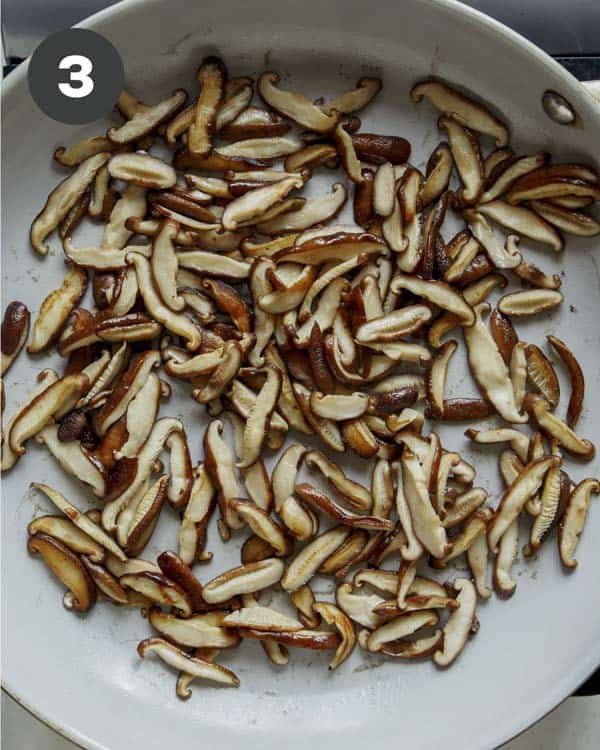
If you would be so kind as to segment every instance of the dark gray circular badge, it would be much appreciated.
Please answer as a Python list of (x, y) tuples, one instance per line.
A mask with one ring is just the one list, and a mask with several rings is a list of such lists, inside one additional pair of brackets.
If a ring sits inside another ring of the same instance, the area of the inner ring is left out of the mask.
[(115, 47), (104, 37), (93, 31), (73, 28), (60, 31), (46, 38), (36, 49), (29, 64), (28, 79), (30, 92), (38, 107), (52, 119), (69, 124), (83, 124), (93, 122), (109, 112), (123, 89), (124, 81), (123, 63)]

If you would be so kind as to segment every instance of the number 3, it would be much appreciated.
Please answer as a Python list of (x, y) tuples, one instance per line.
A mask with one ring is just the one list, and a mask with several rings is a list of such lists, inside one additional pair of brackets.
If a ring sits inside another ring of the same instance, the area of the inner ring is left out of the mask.
[[(89, 75), (93, 69), (93, 65), (90, 59), (82, 55), (67, 55), (58, 64), (59, 69), (66, 69), (70, 71), (70, 81), (80, 83), (75, 87), (68, 83), (58, 83), (58, 87), (62, 94), (70, 98), (82, 98), (88, 96), (94, 89), (94, 81)], [(79, 66), (79, 70), (70, 70), (74, 66)]]

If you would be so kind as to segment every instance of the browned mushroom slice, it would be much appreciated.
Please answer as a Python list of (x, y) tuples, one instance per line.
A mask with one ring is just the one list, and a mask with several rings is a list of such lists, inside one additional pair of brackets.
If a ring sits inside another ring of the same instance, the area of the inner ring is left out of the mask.
[(431, 411), (431, 415), (435, 418), (441, 418), (445, 410), (445, 404), (444, 397), (448, 370), (452, 356), (456, 350), (458, 343), (454, 340), (446, 342), (429, 363), (425, 378), (425, 386), (427, 390), (427, 397)]
[(507, 229), (530, 238), (542, 244), (548, 245), (557, 252), (562, 250), (564, 246), (564, 241), (558, 232), (545, 220), (529, 209), (519, 206), (515, 206), (500, 200), (494, 200), (479, 206), (477, 211)]
[(17, 301), (13, 301), (7, 305), (2, 322), (1, 331), (1, 360), (0, 375), (4, 375), (10, 367), (17, 357), (27, 339), (29, 333), (30, 317), (30, 313), (27, 307), (21, 302)]
[(354, 193), (353, 208), (354, 219), (356, 223), (364, 229), (369, 227), (374, 218), (374, 175), (372, 171), (365, 169), (361, 169), (361, 175), (362, 179), (360, 184), (355, 185)]
[(260, 160), (269, 160), (287, 156), (295, 153), (301, 150), (304, 144), (302, 140), (296, 135), (288, 135), (286, 136), (277, 136), (262, 138), (251, 138), (234, 142), (222, 147), (217, 147), (216, 152), (221, 156), (227, 158), (236, 158)]
[(527, 262), (523, 261), (513, 269), (514, 273), (520, 278), (534, 286), (549, 289), (556, 290), (560, 288), (562, 284), (561, 277), (557, 274), (550, 275), (544, 272), (536, 266)]
[(477, 592), (473, 584), (466, 579), (460, 578), (453, 581), (452, 588), (459, 593), (456, 599), (458, 606), (451, 614), (443, 629), (444, 637), (442, 648), (434, 653), (433, 658), (434, 663), (440, 667), (447, 667), (454, 662), (465, 646), (473, 625), (477, 601)]
[(386, 457), (385, 451), (380, 451), (381, 445), (377, 438), (364, 419), (360, 418), (356, 418), (342, 423), (342, 435), (345, 442), (355, 453), (364, 458), (370, 458), (376, 455)]
[(310, 434), (312, 430), (305, 420), (301, 409), (297, 401), (286, 366), (274, 342), (270, 341), (265, 351), (265, 356), (266, 362), (278, 368), (282, 376), (282, 381), (281, 390), (278, 402), (278, 409), (288, 422), (290, 426), (306, 434)]
[(243, 159), (238, 157), (225, 157), (213, 150), (213, 151), (206, 156), (201, 157), (193, 154), (186, 149), (176, 152), (173, 161), (173, 166), (177, 169), (185, 170), (191, 168), (211, 172), (222, 172), (228, 170), (239, 172), (267, 168), (270, 163), (254, 160)]
[(232, 198), (227, 181), (221, 178), (202, 176), (190, 174), (184, 176), (188, 188), (201, 191), (211, 196), (228, 200)]
[(506, 364), (510, 366), (511, 356), (513, 351), (519, 340), (511, 320), (505, 316), (498, 310), (494, 309), (490, 317), (490, 331), (496, 345)]
[[(61, 222), (59, 226), (59, 236), (64, 242), (64, 238), (73, 234), (85, 216), (88, 215), (91, 197), (91, 185), (84, 192), (74, 205), (71, 208), (65, 217)], [(98, 172), (94, 180), (94, 185), (99, 177), (101, 178), (107, 167), (102, 167)]]
[(373, 516), (361, 515), (348, 511), (331, 499), (321, 491), (309, 484), (308, 483), (295, 485), (295, 493), (300, 499), (321, 510), (338, 522), (356, 528), (371, 531), (375, 531), (384, 530), (389, 531), (393, 529), (394, 525), (391, 521)]
[(467, 206), (475, 204), (479, 199), (483, 191), (484, 183), (484, 176), (483, 161), (480, 148), (476, 137), (466, 128), (459, 124), (454, 112), (452, 117), (440, 117), (438, 121), (438, 127), (444, 129), (447, 133), (454, 162), (464, 187), (453, 197), (459, 206)]
[(469, 270), (477, 257), (481, 247), (479, 241), (474, 238), (469, 231), (464, 231), (456, 235), (446, 247), (446, 252), (452, 257), (452, 261), (446, 270), (443, 275), (443, 279), (450, 283), (460, 281)]
[(119, 581), (124, 588), (129, 588), (143, 595), (152, 601), (160, 605), (173, 607), (180, 612), (182, 616), (189, 617), (192, 613), (192, 607), (189, 597), (182, 587), (162, 574), (144, 571), (137, 573), (127, 573), (121, 576)]
[(204, 679), (218, 683), (238, 687), (240, 683), (236, 675), (229, 669), (197, 656), (192, 656), (163, 639), (154, 637), (145, 639), (138, 644), (137, 650), (140, 657), (144, 658), (149, 653), (156, 653), (162, 661), (176, 669), (194, 678)]
[(559, 355), (566, 366), (568, 370), (571, 383), (571, 393), (567, 410), (566, 421), (569, 427), (574, 428), (579, 418), (582, 408), (585, 389), (585, 381), (583, 371), (575, 356), (563, 341), (554, 336), (549, 335), (547, 339), (554, 349)]
[(540, 495), (539, 512), (535, 517), (530, 530), (528, 545), (523, 550), (525, 556), (529, 556), (539, 549), (551, 530), (561, 518), (567, 506), (571, 490), (571, 483), (569, 478), (558, 466), (550, 469), (546, 475)]
[(335, 627), (341, 638), (341, 642), (337, 648), (334, 656), (329, 665), (329, 670), (334, 670), (348, 658), (355, 646), (356, 638), (352, 623), (346, 614), (340, 609), (331, 603), (325, 602), (317, 602), (313, 608), (323, 619), (326, 623)]
[(237, 529), (242, 527), (243, 523), (230, 506), (231, 501), (240, 496), (239, 487), (235, 473), (233, 457), (229, 448), (222, 438), (223, 423), (218, 420), (213, 420), (207, 429), (204, 436), (205, 466), (209, 476), (218, 488), (218, 499), (223, 519), (230, 528)]
[(320, 567), (318, 572), (324, 575), (333, 575), (343, 578), (345, 577), (345, 572), (340, 576), (338, 571), (347, 571), (352, 567), (357, 559), (361, 557), (366, 547), (369, 543), (370, 537), (367, 531), (359, 529), (353, 532), (339, 548), (331, 555), (330, 555)]
[(129, 555), (135, 556), (141, 553), (147, 542), (156, 524), (166, 496), (168, 476), (162, 476), (152, 485), (144, 485), (135, 501), (128, 505), (121, 513), (117, 521), (117, 538)]
[(299, 618), (307, 628), (317, 628), (320, 622), (320, 616), (314, 611), (313, 606), (315, 602), (314, 593), (307, 583), (304, 586), (290, 593), (290, 598), (297, 610)]
[(385, 623), (386, 618), (375, 613), (374, 610), (377, 606), (382, 604), (386, 601), (378, 595), (374, 594), (367, 595), (354, 593), (352, 585), (348, 583), (344, 583), (339, 585), (336, 591), (336, 602), (338, 606), (350, 619), (368, 629), (373, 630)]
[(6, 439), (16, 459), (26, 452), (25, 445), (26, 441), (35, 435), (50, 421), (54, 418), (60, 418), (71, 410), (89, 386), (89, 379), (85, 373), (70, 375), (51, 383), (21, 408), (10, 425)]
[(388, 136), (370, 133), (357, 133), (352, 136), (353, 143), (356, 151), (361, 160), (373, 164), (381, 164), (388, 161), (394, 165), (401, 165), (405, 163), (410, 155), (411, 149), (410, 143), (406, 139), (396, 136)]
[(336, 127), (333, 133), (333, 138), (337, 148), (341, 163), (349, 179), (356, 184), (361, 184), (364, 180), (362, 173), (360, 160), (358, 159), (352, 137), (345, 129), (340, 122)]
[(497, 164), (494, 164), (490, 171), (486, 176), (486, 189), (481, 198), (481, 204), (496, 199), (510, 188), (513, 183), (519, 178), (545, 164), (549, 157), (547, 153), (543, 152), (539, 152), (533, 156), (517, 157), (513, 157), (512, 153), (506, 158), (501, 159)]
[(48, 515), (38, 517), (29, 523), (27, 531), (30, 536), (41, 534), (52, 537), (77, 554), (87, 556), (93, 563), (103, 563), (106, 553), (104, 547), (78, 528), (71, 520), (62, 517)]
[[(237, 378), (233, 380), (227, 395), (231, 405), (235, 410), (243, 419), (247, 419), (251, 409), (256, 399), (256, 394), (240, 380)], [(281, 446), (284, 436), (288, 429), (288, 423), (275, 411), (272, 416), (269, 432), (267, 436), (267, 446), (272, 449), (276, 449)]]
[(90, 157), (103, 152), (109, 152), (112, 148), (112, 144), (106, 137), (100, 136), (95, 136), (78, 142), (68, 147), (59, 147), (54, 151), (53, 158), (58, 162), (64, 166), (71, 167), (77, 166)]
[(333, 160), (337, 160), (337, 153), (336, 149), (333, 145), (326, 143), (320, 143), (312, 145), (306, 146), (287, 157), (284, 163), (285, 171), (292, 172), (307, 168), (313, 168), (322, 164), (329, 165)]
[(561, 563), (567, 568), (571, 569), (577, 567), (577, 561), (573, 556), (580, 536), (583, 530), (592, 495), (600, 493), (600, 483), (595, 479), (584, 479), (575, 487), (570, 496), (563, 516), (558, 527), (558, 544)]
[(429, 611), (416, 612), (398, 617), (380, 626), (370, 634), (366, 642), (367, 649), (371, 652), (376, 653), (380, 652), (385, 646), (391, 642), (397, 641), (411, 635), (421, 628), (433, 626), (437, 624), (439, 619), (436, 613)]
[(183, 620), (171, 614), (164, 613), (160, 608), (155, 606), (150, 609), (149, 616), (149, 623), (160, 635), (172, 642), (187, 648), (233, 648), (239, 643), (240, 639), (236, 632), (225, 625), (224, 620), (227, 616), (225, 612), (217, 611), (198, 614)]
[(527, 502), (540, 488), (548, 471), (554, 467), (560, 466), (560, 458), (553, 456), (547, 456), (534, 460), (525, 466), (522, 472), (513, 483), (504, 493), (495, 516), (488, 527), (488, 543), (491, 551), (497, 553), (499, 541), (510, 525), (518, 516)]
[(412, 101), (419, 102), (424, 96), (438, 109), (470, 129), (495, 137), (497, 147), (505, 147), (508, 142), (508, 128), (500, 121), (484, 106), (444, 83), (433, 80), (427, 80), (416, 84), (411, 90)]
[(447, 143), (441, 142), (436, 148), (431, 155), (427, 163), (426, 172), (426, 179), (419, 192), (419, 199), (420, 203), (423, 208), (430, 204), (439, 197), (447, 190), (452, 171), (453, 163), (452, 153)]
[(152, 350), (140, 354), (132, 361), (131, 365), (121, 378), (118, 384), (112, 391), (104, 406), (94, 415), (94, 425), (98, 435), (102, 436), (107, 433), (108, 428), (125, 414), (129, 405), (142, 388), (153, 368), (158, 367), (160, 360), (160, 353)]
[(596, 185), (576, 177), (545, 175), (540, 175), (537, 170), (519, 179), (506, 194), (506, 198), (509, 203), (514, 204), (534, 200), (542, 200), (572, 196), (600, 200), (600, 188)]
[(223, 215), (222, 224), (226, 230), (236, 230), (239, 225), (258, 222), (264, 213), (287, 196), (291, 190), (301, 188), (304, 180), (293, 177), (289, 177), (250, 191), (230, 202), (227, 206)]
[[(233, 510), (247, 523), (250, 528), (257, 536), (266, 541), (273, 550), (273, 554), (280, 556), (284, 556), (290, 553), (292, 549), (291, 541), (280, 525), (273, 520), (267, 511), (260, 508), (252, 501), (233, 499), (230, 504)], [(255, 627), (250, 625), (247, 627)]]
[(339, 120), (339, 115), (336, 111), (328, 114), (302, 94), (290, 92), (277, 87), (280, 77), (276, 72), (266, 72), (261, 75), (258, 82), (258, 91), (264, 102), (281, 114), (288, 117), (295, 122), (308, 129), (319, 132), (328, 132), (336, 126)]
[(127, 253), (134, 251), (140, 253), (146, 257), (151, 257), (152, 247), (148, 245), (128, 245), (121, 249), (104, 246), (76, 248), (70, 238), (66, 237), (63, 243), (65, 254), (72, 263), (83, 268), (76, 268), (77, 272), (84, 275), (87, 282), (87, 276), (84, 269), (92, 269), (97, 271), (120, 270), (127, 267)]
[(136, 107), (135, 111), (130, 110), (131, 118), (119, 127), (110, 128), (107, 132), (107, 137), (113, 144), (122, 145), (140, 140), (151, 133), (163, 123), (171, 119), (185, 104), (187, 97), (186, 91), (179, 89), (166, 99), (153, 106)]
[(222, 277), (234, 280), (242, 280), (248, 277), (250, 268), (250, 264), (246, 262), (222, 255), (217, 255), (212, 252), (193, 250), (183, 252), (179, 252), (177, 255), (179, 266), (205, 275)]
[(78, 556), (56, 539), (43, 533), (29, 538), (27, 546), (30, 553), (39, 553), (53, 573), (68, 589), (64, 596), (63, 601), (65, 608), (80, 612), (87, 612), (96, 603), (96, 589), (90, 576)]
[(350, 533), (350, 529), (343, 526), (338, 526), (323, 533), (303, 548), (290, 562), (281, 580), (281, 584), (284, 590), (292, 592), (298, 589), (309, 581), (326, 559), (342, 545)]
[(59, 225), (92, 182), (98, 172), (106, 163), (110, 157), (110, 153), (103, 152), (90, 157), (81, 163), (73, 173), (66, 178), (50, 193), (42, 210), (33, 221), (30, 232), (30, 240), (33, 247), (38, 253), (45, 255), (48, 251), (48, 245), (44, 244), (46, 237)]
[(244, 356), (244, 352), (241, 345), (236, 340), (225, 342), (222, 356), (218, 365), (211, 373), (207, 381), (192, 391), (192, 397), (199, 403), (208, 404), (223, 393), (226, 388), (236, 376), (241, 366)]
[(179, 353), (175, 353), (171, 347), (163, 353), (165, 371), (170, 375), (181, 378), (191, 379), (203, 375), (209, 374), (215, 370), (221, 362), (224, 354), (224, 344), (215, 349), (194, 356), (190, 358), (183, 357)]
[(357, 81), (356, 88), (337, 97), (326, 105), (324, 108), (329, 113), (336, 111), (342, 114), (347, 114), (362, 110), (365, 107), (372, 101), (382, 88), (382, 81), (378, 78), (372, 78), (364, 77)]
[[(287, 232), (294, 232), (306, 229), (327, 221), (339, 213), (347, 199), (347, 190), (343, 184), (335, 183), (332, 187), (331, 192), (320, 197), (307, 200), (305, 204), (297, 210), (289, 211), (269, 221), (263, 221), (257, 225), (257, 229), (261, 234), (274, 235)], [(296, 258), (289, 258), (295, 262)], [(277, 262), (282, 258), (276, 258)]]
[(261, 631), (250, 629), (241, 629), (241, 635), (246, 638), (257, 639), (263, 641), (273, 641), (289, 646), (312, 649), (313, 650), (334, 650), (338, 648), (341, 640), (339, 634), (334, 631), (328, 631), (304, 630), (290, 632), (286, 631), (277, 632)]
[(395, 178), (393, 165), (389, 162), (385, 162), (378, 167), (375, 175), (373, 185), (373, 207), (375, 212), (378, 216), (387, 217), (391, 216), (394, 210), (396, 198), (395, 193)]
[(246, 539), (241, 549), (241, 560), (244, 565), (249, 563), (256, 562), (275, 556), (275, 551), (267, 541), (254, 534)]
[(237, 567), (227, 571), (205, 584), (203, 594), (205, 601), (210, 604), (215, 604), (224, 602), (236, 595), (260, 591), (280, 581), (285, 569), (284, 563), (278, 558), (270, 558), (265, 560)]
[(192, 230), (203, 231), (218, 230), (220, 226), (216, 214), (216, 207), (210, 211), (199, 205), (167, 192), (159, 194), (159, 198), (152, 199), (152, 216), (169, 218)]
[(459, 532), (452, 540), (452, 548), (444, 557), (431, 560), (432, 567), (441, 569), (449, 562), (469, 550), (476, 540), (482, 535), (484, 539), (488, 524), (493, 515), (493, 511), (489, 508), (477, 509), (469, 518)]
[(513, 386), (508, 369), (496, 344), (482, 318), (482, 314), (489, 312), (489, 303), (480, 303), (474, 307), (476, 318), (475, 325), (463, 328), (463, 333), (466, 345), (470, 368), (484, 395), (494, 406), (504, 419), (510, 422), (521, 423), (527, 421), (527, 416), (519, 414), (515, 401)]
[(315, 391), (311, 394), (310, 401), (310, 406), (313, 413), (318, 417), (340, 421), (347, 419), (356, 418), (362, 416), (367, 410), (369, 402), (369, 397), (365, 394), (357, 392), (348, 395), (340, 394), (323, 394)]
[(170, 455), (170, 473), (167, 491), (167, 496), (171, 506), (177, 510), (183, 509), (188, 501), (193, 480), (193, 473), (190, 455), (185, 430), (172, 432), (167, 439), (165, 445)]
[(369, 255), (365, 253), (361, 253), (349, 258), (346, 260), (342, 260), (320, 274), (316, 280), (312, 281), (301, 302), (298, 317), (300, 322), (305, 322), (311, 315), (313, 302), (323, 290), (327, 288), (332, 281), (337, 278), (348, 273), (368, 261)]
[(344, 230), (338, 231), (333, 227), (334, 233), (315, 237), (305, 233), (298, 238), (294, 247), (290, 250), (282, 250), (276, 254), (274, 259), (278, 263), (285, 261), (291, 261), (295, 263), (320, 264), (331, 261), (344, 261), (362, 254), (381, 253), (385, 250), (385, 242), (371, 233), (348, 232)]
[(558, 229), (567, 233), (578, 236), (594, 236), (600, 233), (600, 223), (592, 217), (583, 213), (566, 209), (553, 205), (548, 202), (535, 200), (530, 203), (531, 208), (544, 220), (554, 226)]
[(560, 396), (560, 389), (558, 379), (551, 363), (538, 346), (529, 344), (525, 350), (527, 362), (527, 374), (530, 382), (554, 408), (558, 403)]
[(220, 137), (229, 141), (237, 141), (243, 139), (268, 137), (284, 135), (290, 130), (290, 124), (277, 114), (273, 112), (250, 105), (237, 115), (233, 121), (223, 127), (219, 132)]
[(486, 186), (491, 182), (493, 173), (495, 169), (500, 169), (500, 165), (507, 166), (510, 160), (514, 157), (514, 153), (510, 147), (503, 148), (498, 148), (488, 154), (484, 161), (484, 169), (486, 181)]
[(457, 316), (463, 326), (472, 326), (475, 321), (474, 311), (466, 301), (461, 293), (456, 291), (444, 282), (425, 280), (405, 274), (396, 274), (391, 284), (392, 291), (399, 292), (404, 289), (416, 295)]
[(550, 412), (550, 406), (547, 400), (540, 396), (530, 393), (525, 397), (525, 408), (529, 411), (543, 433), (549, 438), (553, 438), (569, 453), (580, 456), (586, 460), (591, 460), (595, 454), (595, 447), (591, 442), (578, 436), (568, 425), (555, 415)]
[(498, 303), (498, 309), (506, 315), (510, 316), (519, 317), (533, 315), (548, 311), (562, 304), (564, 298), (562, 293), (558, 291), (547, 289), (530, 289), (528, 290), (514, 292), (503, 296)]
[(395, 600), (385, 600), (381, 603), (375, 606), (375, 614), (384, 618), (384, 621), (391, 618), (399, 617), (411, 612), (438, 609), (457, 609), (456, 600), (445, 595), (432, 594), (420, 595), (412, 594), (405, 599), (404, 606), (400, 607)]

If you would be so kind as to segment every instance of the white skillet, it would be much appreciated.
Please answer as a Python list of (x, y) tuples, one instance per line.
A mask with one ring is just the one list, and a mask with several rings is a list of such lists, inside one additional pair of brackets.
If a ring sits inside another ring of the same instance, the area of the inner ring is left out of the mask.
[[(150, 630), (138, 613), (101, 605), (83, 619), (61, 608), (62, 591), (41, 563), (26, 553), (26, 524), (49, 507), (27, 488), (32, 479), (56, 485), (79, 505), (88, 499), (77, 484), (66, 479), (47, 455), (35, 446), (2, 483), (2, 683), (15, 699), (64, 735), (85, 746), (105, 750), (147, 750), (166, 747), (279, 748), (447, 747), (464, 750), (497, 746), (530, 725), (566, 697), (596, 668), (600, 659), (600, 588), (596, 579), (600, 563), (600, 508), (593, 508), (578, 551), (581, 566), (570, 576), (560, 570), (553, 538), (535, 561), (519, 564), (518, 591), (510, 602), (493, 601), (480, 607), (481, 630), (452, 669), (442, 673), (429, 664), (386, 663), (357, 654), (334, 674), (327, 673), (327, 655), (292, 653), (291, 665), (283, 671), (268, 664), (254, 642), (224, 660), (243, 680), (238, 691), (197, 686), (187, 704), (174, 698), (174, 676), (157, 663), (139, 661), (134, 647)], [(385, 89), (363, 119), (363, 129), (404, 135), (413, 143), (413, 162), (420, 168), (438, 140), (433, 109), (410, 103), (408, 93), (412, 82), (434, 73), (490, 101), (511, 127), (513, 146), (522, 152), (543, 148), (559, 157), (599, 164), (600, 110), (588, 92), (556, 63), (517, 34), (465, 6), (443, 0), (363, 1), (231, 0), (134, 0), (116, 5), (81, 24), (108, 36), (124, 58), (128, 88), (152, 102), (180, 85), (192, 90), (194, 70), (206, 53), (221, 53), (233, 74), (259, 73), (266, 68), (280, 71), (295, 89), (316, 96), (341, 92), (363, 74), (382, 75)], [(36, 258), (28, 243), (28, 226), (61, 173), (50, 161), (55, 147), (104, 130), (109, 120), (85, 128), (63, 126), (42, 116), (29, 96), (24, 64), (4, 83), (2, 158), (2, 303), (21, 298), (35, 312), (46, 293), (59, 284), (64, 269), (58, 242), (47, 259)], [(523, 336), (540, 344), (549, 331), (564, 337), (584, 363), (588, 385), (581, 432), (594, 440), (600, 437), (595, 417), (600, 406), (600, 363), (598, 241), (570, 242), (560, 258), (524, 247), (548, 271), (564, 269), (563, 290), (568, 301), (561, 312), (522, 327)], [(52, 356), (33, 361), (23, 353), (6, 380), (8, 414), (23, 397), (39, 368), (51, 366)], [(188, 427), (194, 461), (198, 459), (205, 415), (178, 388), (163, 412), (183, 416)], [(540, 101), (546, 88), (565, 95), (578, 114), (577, 126), (557, 126), (543, 112)], [(239, 560), (239, 542), (224, 548), (212, 528), (209, 541), (216, 561), (198, 573), (204, 580)], [(167, 511), (146, 558), (176, 543), (176, 521)], [(474, 454), (482, 484), (499, 490), (493, 450)], [(443, 441), (469, 454), (460, 427), (442, 430)], [(573, 469), (574, 479), (599, 473), (599, 461)], [(341, 463), (366, 481), (362, 464), (344, 457)], [(453, 375), (457, 395), (471, 395), (460, 373)]]

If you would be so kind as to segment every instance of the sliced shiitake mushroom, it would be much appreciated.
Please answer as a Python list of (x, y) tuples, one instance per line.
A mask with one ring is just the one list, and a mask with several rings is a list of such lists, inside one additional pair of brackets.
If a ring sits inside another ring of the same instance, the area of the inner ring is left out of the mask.
[(285, 91), (277, 86), (280, 80), (279, 74), (272, 72), (266, 72), (261, 75), (258, 82), (258, 91), (265, 103), (281, 114), (289, 118), (307, 129), (319, 132), (328, 132), (336, 126), (339, 120), (339, 115), (336, 111), (328, 114), (302, 94)]
[(478, 141), (471, 131), (460, 124), (456, 117), (456, 113), (452, 113), (451, 117), (440, 117), (438, 121), (438, 127), (445, 130), (447, 134), (454, 163), (464, 187), (452, 197), (458, 206), (465, 206), (474, 205), (479, 199), (484, 189), (484, 173), (483, 160)]
[(281, 580), (281, 585), (284, 590), (292, 592), (309, 582), (318, 569), (329, 556), (344, 542), (350, 533), (350, 529), (343, 526), (338, 526), (325, 532), (306, 545), (290, 562)]
[(27, 531), (30, 537), (42, 534), (54, 538), (75, 553), (86, 557), (95, 563), (103, 563), (106, 553), (105, 548), (75, 525), (70, 519), (59, 516), (46, 515), (37, 517), (28, 524)]
[(284, 563), (278, 558), (269, 558), (264, 560), (234, 568), (221, 574), (204, 585), (203, 594), (205, 601), (210, 604), (223, 603), (233, 596), (260, 591), (280, 581), (285, 569)]
[(545, 398), (529, 392), (525, 398), (524, 404), (525, 408), (537, 423), (541, 431), (549, 438), (555, 439), (567, 452), (581, 457), (586, 460), (591, 460), (595, 454), (595, 447), (592, 442), (579, 436), (564, 422), (550, 411), (550, 404)]
[(138, 141), (151, 133), (163, 123), (170, 119), (184, 106), (187, 99), (187, 93), (179, 88), (168, 98), (151, 107), (137, 107), (128, 120), (119, 127), (112, 127), (107, 132), (107, 136), (111, 143), (119, 146)]
[(4, 375), (8, 370), (17, 357), (27, 339), (29, 333), (30, 317), (30, 313), (27, 307), (22, 302), (14, 301), (7, 305), (3, 317), (1, 329), (1, 360), (0, 375)]
[(463, 649), (471, 632), (475, 615), (477, 599), (477, 592), (473, 584), (465, 578), (454, 579), (452, 587), (458, 594), (457, 599), (458, 607), (452, 613), (443, 629), (444, 637), (442, 648), (434, 653), (433, 658), (434, 663), (440, 667), (448, 667), (458, 656)]
[(137, 650), (140, 658), (145, 658), (148, 653), (155, 653), (165, 663), (186, 674), (197, 678), (204, 679), (226, 685), (238, 687), (240, 683), (236, 675), (230, 670), (207, 659), (203, 659), (198, 656), (191, 655), (162, 638), (154, 637), (145, 639), (138, 644)]
[(564, 567), (572, 569), (577, 566), (577, 562), (573, 557), (579, 538), (584, 526), (592, 495), (600, 493), (600, 483), (595, 479), (585, 479), (579, 483), (571, 493), (561, 520), (558, 527), (558, 542), (560, 558)]
[(419, 192), (419, 200), (422, 207), (424, 208), (435, 200), (447, 190), (451, 175), (453, 166), (453, 160), (451, 150), (447, 143), (441, 142), (436, 148), (431, 155), (427, 163), (426, 172), (426, 178)]
[(585, 389), (585, 381), (582, 368), (575, 356), (563, 341), (554, 336), (550, 335), (547, 338), (549, 342), (565, 364), (569, 373), (571, 384), (571, 393), (568, 406), (566, 419), (567, 425), (571, 428), (575, 427), (579, 418), (582, 408)]
[(558, 379), (551, 363), (538, 346), (530, 344), (526, 347), (525, 352), (527, 363), (527, 374), (529, 381), (541, 394), (549, 403), (553, 407), (557, 406), (560, 396), (560, 389)]

